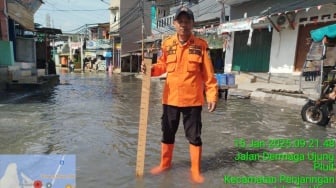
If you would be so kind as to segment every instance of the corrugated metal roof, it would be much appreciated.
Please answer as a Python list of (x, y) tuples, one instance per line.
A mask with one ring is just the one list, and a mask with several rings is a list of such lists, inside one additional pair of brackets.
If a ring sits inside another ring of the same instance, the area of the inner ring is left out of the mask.
[[(187, 6), (193, 11), (195, 19), (196, 22), (200, 22), (216, 18), (220, 18), (221, 11), (222, 7), (220, 3), (215, 0), (202, 0), (204, 1), (200, 1), (198, 4), (190, 5), (185, 5), (183, 6)], [(170, 10), (171, 14), (175, 14), (176, 9), (180, 6), (175, 6), (177, 7), (174, 7)]]
[(60, 29), (52, 28), (42, 27), (40, 28), (35, 28), (36, 31), (42, 33), (50, 34), (54, 35), (58, 34), (62, 34), (62, 31)]
[(191, 8), (194, 13), (195, 17), (195, 21), (198, 22), (204, 21), (216, 18), (220, 18), (221, 12), (222, 7), (220, 3), (214, 0), (210, 0), (212, 1), (201, 1), (197, 6), (191, 7)]
[(240, 4), (244, 2), (250, 1), (252, 0), (218, 0), (216, 1), (221, 1), (228, 5)]
[(330, 3), (336, 3), (336, 1), (334, 0), (297, 0), (295, 1), (290, 1), (278, 3), (271, 6), (269, 11), (271, 14), (280, 13), (288, 11), (292, 11), (309, 7), (313, 7), (315, 6), (322, 5)]
[(286, 12), (288, 11), (289, 12), (302, 9), (309, 7), (312, 7), (320, 5), (324, 5), (330, 3), (335, 3), (336, 1), (336, 0), (294, 0), (296, 1), (290, 0), (283, 0), (279, 1), (275, 0), (264, 1), (263, 3), (260, 3), (260, 0), (249, 0), (251, 1), (247, 1), (240, 4), (232, 4), (231, 9), (231, 19), (238, 19), (243, 18), (244, 13), (246, 12), (248, 17), (258, 16), (269, 15)]
[[(208, 20), (213, 20), (214, 18), (218, 18), (218, 20), (221, 16), (221, 12), (222, 8), (221, 2), (224, 2), (226, 6), (227, 5), (235, 5), (243, 3), (252, 0), (203, 0), (196, 4), (190, 6), (186, 5), (185, 6), (191, 7), (189, 8), (193, 11), (196, 23), (197, 22), (202, 22)], [(179, 6), (178, 6), (171, 9), (171, 14), (174, 14), (176, 10)], [(227, 10), (226, 14), (229, 14), (229, 11)]]

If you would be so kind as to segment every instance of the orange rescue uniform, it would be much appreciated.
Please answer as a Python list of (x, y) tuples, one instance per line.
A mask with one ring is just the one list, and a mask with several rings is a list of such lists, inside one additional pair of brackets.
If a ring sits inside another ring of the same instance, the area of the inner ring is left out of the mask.
[(212, 63), (208, 53), (208, 45), (206, 41), (192, 35), (187, 42), (182, 45), (179, 41), (176, 34), (163, 41), (161, 54), (162, 53), (158, 59), (157, 63), (152, 66), (151, 75), (154, 76), (159, 76), (167, 72), (167, 76), (163, 93), (162, 103), (168, 105), (180, 107), (200, 106), (204, 104), (204, 90), (205, 92), (207, 102), (217, 102), (218, 98), (218, 86), (215, 77)]

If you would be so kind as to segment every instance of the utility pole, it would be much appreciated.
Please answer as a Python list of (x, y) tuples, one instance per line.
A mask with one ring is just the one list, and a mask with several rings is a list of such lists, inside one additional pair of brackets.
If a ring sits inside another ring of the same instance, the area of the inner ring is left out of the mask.
[(84, 56), (83, 49), (84, 41), (84, 37), (85, 36), (81, 35), (80, 40), (80, 56), (81, 70), (82, 68), (81, 72), (84, 72), (84, 65), (83, 56)]
[(48, 35), (45, 31), (44, 35), (45, 49), (45, 75), (48, 75), (49, 73), (49, 67), (48, 54), (49, 56), (48, 49), (49, 51), (48, 46), (49, 41), (48, 39)]
[(72, 60), (72, 55), (73, 57), (72, 50), (72, 44), (71, 46), (72, 42), (71, 39), (72, 41), (71, 36), (72, 38), (71, 34), (69, 37), (68, 35), (68, 39), (69, 51), (69, 55), (68, 66), (69, 68), (69, 61)]
[(221, 24), (225, 22), (226, 21), (225, 18), (225, 0), (217, 0), (217, 2), (221, 3), (222, 6), (220, 18), (220, 22)]
[(46, 27), (51, 27), (51, 19), (49, 14), (47, 12), (46, 17)]
[[(222, 24), (226, 22), (225, 16), (226, 18), (225, 11), (225, 1), (227, 0), (217, 0), (217, 3), (218, 1), (221, 5), (222, 6), (221, 11), (220, 20), (220, 24), (219, 29), (221, 25)], [(226, 50), (226, 45), (224, 46), (223, 44), (223, 50), (221, 54), (221, 57), (224, 61), (223, 57), (224, 59), (224, 53)], [(228, 42), (227, 39), (224, 38), (223, 43), (227, 44), (226, 43)], [(224, 72), (225, 70), (225, 60), (224, 62)], [(226, 93), (227, 95), (227, 92)]]
[[(116, 37), (114, 36), (113, 35), (112, 48), (112, 66), (110, 67), (114, 67), (115, 65), (115, 41)], [(117, 66), (116, 68), (118, 68)]]
[(142, 53), (141, 51), (142, 55), (142, 61), (144, 58), (144, 0), (141, 0), (141, 6), (140, 4), (141, 8), (141, 29), (142, 45)]

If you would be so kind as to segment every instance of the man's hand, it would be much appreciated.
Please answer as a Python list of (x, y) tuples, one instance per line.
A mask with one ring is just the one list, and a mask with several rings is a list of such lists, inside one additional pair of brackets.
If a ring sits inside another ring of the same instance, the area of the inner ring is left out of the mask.
[(215, 111), (216, 107), (216, 102), (208, 102), (208, 111), (211, 112)]
[(141, 63), (141, 73), (145, 74), (146, 72), (146, 66), (143, 60)]

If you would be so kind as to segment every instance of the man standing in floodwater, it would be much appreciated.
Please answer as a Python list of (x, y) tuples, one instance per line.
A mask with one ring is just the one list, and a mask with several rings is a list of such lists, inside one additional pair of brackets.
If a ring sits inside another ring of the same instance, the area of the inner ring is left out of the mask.
[[(163, 134), (161, 142), (161, 161), (159, 165), (151, 169), (151, 173), (156, 175), (170, 168), (173, 155), (175, 137), (179, 124), (180, 116), (182, 112), (185, 135), (190, 144), (191, 172), (191, 178), (193, 182), (202, 183), (204, 179), (200, 171), (202, 148), (201, 131), (202, 127), (201, 116), (202, 106), (204, 103), (204, 92), (206, 97), (209, 112), (214, 112), (218, 98), (218, 86), (214, 74), (213, 66), (209, 55), (207, 42), (193, 35), (192, 31), (194, 23), (194, 17), (193, 12), (188, 8), (183, 6), (178, 8), (175, 15), (174, 24), (177, 33), (163, 41), (161, 48), (162, 52), (160, 57), (158, 57), (158, 62), (151, 67), (151, 76), (158, 76), (167, 72), (167, 76), (163, 93), (162, 104), (163, 102), (163, 112), (161, 125)], [(146, 68), (143, 62), (141, 68), (143, 73), (145, 73)]]

